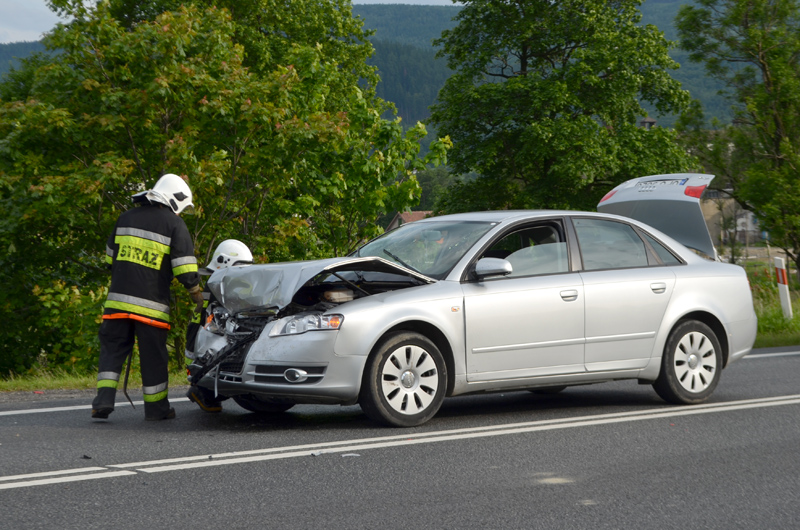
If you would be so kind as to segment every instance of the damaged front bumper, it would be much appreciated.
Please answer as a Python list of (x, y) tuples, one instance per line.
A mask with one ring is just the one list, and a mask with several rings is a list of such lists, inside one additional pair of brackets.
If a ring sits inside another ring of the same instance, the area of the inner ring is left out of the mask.
[[(201, 377), (197, 384), (222, 396), (251, 395), (279, 402), (301, 404), (336, 404), (349, 405), (356, 404), (366, 357), (361, 355), (347, 356), (336, 355), (333, 348), (339, 331), (317, 331), (291, 336), (270, 336), (269, 331), (276, 322), (270, 322), (255, 340), (246, 338), (230, 343), (223, 337), (200, 339), (207, 341), (206, 351), (217, 352), (228, 347), (225, 358)], [(196, 360), (189, 369), (196, 373), (204, 363)]]

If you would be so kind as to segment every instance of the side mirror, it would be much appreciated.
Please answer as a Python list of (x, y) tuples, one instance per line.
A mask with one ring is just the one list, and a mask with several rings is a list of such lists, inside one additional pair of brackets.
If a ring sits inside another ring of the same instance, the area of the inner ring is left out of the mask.
[(504, 259), (488, 257), (478, 260), (474, 267), (474, 276), (479, 280), (497, 276), (505, 276), (513, 272), (511, 263)]

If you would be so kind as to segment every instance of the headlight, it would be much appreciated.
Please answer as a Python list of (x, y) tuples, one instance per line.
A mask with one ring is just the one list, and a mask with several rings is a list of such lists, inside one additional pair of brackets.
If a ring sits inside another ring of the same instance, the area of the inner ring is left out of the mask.
[(343, 322), (343, 316), (338, 314), (327, 315), (317, 314), (303, 314), (286, 318), (278, 322), (272, 329), (269, 334), (271, 336), (292, 335), (301, 334), (308, 331), (323, 330), (338, 330)]
[(204, 327), (209, 331), (216, 334), (223, 334), (225, 330), (227, 321), (230, 316), (229, 312), (223, 307), (218, 305), (214, 305), (209, 315), (207, 320), (204, 324)]

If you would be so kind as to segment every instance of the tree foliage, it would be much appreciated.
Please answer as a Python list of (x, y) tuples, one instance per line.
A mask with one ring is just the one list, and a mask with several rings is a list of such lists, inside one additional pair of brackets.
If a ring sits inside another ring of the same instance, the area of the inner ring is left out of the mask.
[(445, 84), (432, 111), (431, 123), (454, 141), (449, 163), (456, 173), (478, 172), (481, 178), (471, 182), (463, 181), (449, 197), (445, 209), (569, 207), (592, 208), (603, 193), (621, 181), (637, 176), (687, 169), (690, 160), (676, 144), (674, 132), (660, 128), (649, 130), (638, 127), (637, 119), (645, 113), (639, 101), (649, 102), (661, 113), (679, 112), (688, 102), (689, 96), (667, 72), (677, 66), (668, 56), (669, 44), (655, 27), (637, 25), (641, 17), (636, 0), (499, 1), (495, 0), (467, 0), (456, 18), (459, 24), (436, 41), (454, 74)]
[(682, 47), (690, 52), (692, 59), (705, 65), (708, 74), (724, 84), (735, 116), (733, 126), (707, 131), (698, 118), (685, 120), (684, 127), (691, 142), (699, 146), (697, 154), (710, 170), (725, 177), (722, 183), (740, 203), (755, 213), (763, 229), (768, 230), (772, 241), (781, 246), (800, 267), (800, 4), (797, 0), (698, 0), (694, 5), (681, 8), (677, 21)]
[[(276, 27), (259, 41), (255, 33), (241, 36), (257, 18), (236, 19), (225, 9), (190, 5), (149, 17), (160, 10), (140, 4), (134, 21), (113, 16), (120, 5), (101, 3), (89, 11), (78, 1), (59, 1), (57, 7), (72, 16), (72, 22), (57, 27), (43, 42), (60, 53), (31, 60), (0, 88), (0, 200), (4, 213), (0, 225), (2, 283), (12, 288), (3, 305), (4, 317), (23, 317), (24, 327), (0, 332), (0, 348), (26, 353), (24, 360), (0, 365), (0, 370), (16, 369), (62, 340), (57, 329), (39, 327), (43, 309), (41, 294), (49, 289), (96, 293), (107, 279), (101, 264), (105, 240), (120, 212), (129, 207), (132, 193), (151, 187), (164, 172), (183, 174), (193, 190), (198, 214), (186, 220), (203, 264), (218, 242), (233, 237), (248, 243), (259, 261), (315, 258), (345, 253), (360, 241), (381, 231), (375, 220), (388, 210), (403, 210), (415, 201), (420, 191), (412, 172), (427, 164), (417, 156), (425, 130), (421, 124), (405, 132), (397, 120), (380, 119), (386, 105), (357, 81), (372, 72), (364, 62), (371, 45), (349, 44), (338, 31), (353, 21), (321, 17), (321, 11), (332, 16), (341, 2), (293, 2), (285, 32)], [(292, 33), (306, 31), (314, 42), (325, 24), (335, 27), (327, 41), (305, 44)], [(175, 339), (179, 343), (188, 311), (176, 311)], [(428, 161), (444, 158), (444, 145), (438, 142), (431, 151)]]

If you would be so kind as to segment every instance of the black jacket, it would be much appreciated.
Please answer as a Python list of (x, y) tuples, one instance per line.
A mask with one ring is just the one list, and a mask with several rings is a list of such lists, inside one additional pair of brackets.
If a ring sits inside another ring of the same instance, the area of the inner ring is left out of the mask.
[(116, 314), (133, 314), (163, 322), (169, 322), (170, 292), (170, 283), (175, 276), (188, 290), (199, 284), (198, 266), (191, 237), (184, 221), (169, 209), (160, 205), (147, 203), (131, 209), (121, 214), (107, 242), (106, 261), (111, 265), (112, 279), (108, 297), (104, 307), (104, 318)]

